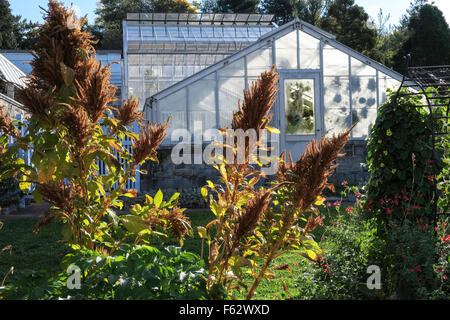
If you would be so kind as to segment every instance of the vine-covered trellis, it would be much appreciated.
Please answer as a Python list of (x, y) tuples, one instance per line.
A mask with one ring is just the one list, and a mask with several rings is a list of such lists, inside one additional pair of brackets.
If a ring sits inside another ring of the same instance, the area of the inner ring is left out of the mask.
[[(421, 105), (418, 106), (428, 111), (431, 131), (429, 133), (431, 138), (432, 148), (431, 158), (434, 159), (437, 145), (441, 139), (449, 138), (450, 118), (450, 65), (444, 66), (433, 66), (411, 67), (411, 54), (404, 58), (404, 68), (403, 79), (399, 89), (396, 95), (414, 95), (420, 97)], [(434, 179), (434, 195), (433, 199), (434, 219), (435, 226), (440, 216), (450, 215), (450, 212), (443, 210), (438, 207), (439, 195), (437, 179)], [(433, 163), (434, 174), (438, 174), (435, 161)], [(401, 91), (402, 88), (409, 88), (408, 92)]]

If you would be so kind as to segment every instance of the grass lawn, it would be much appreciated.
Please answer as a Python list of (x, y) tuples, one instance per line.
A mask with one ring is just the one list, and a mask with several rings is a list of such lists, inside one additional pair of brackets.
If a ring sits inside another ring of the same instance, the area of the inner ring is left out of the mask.
[[(61, 234), (62, 224), (54, 223), (44, 228), (36, 235), (32, 232), (37, 221), (33, 218), (6, 220), (0, 234), (0, 249), (10, 244), (13, 248), (11, 253), (5, 251), (0, 257), (0, 281), (7, 272), (14, 265), (14, 274), (9, 276), (6, 283), (13, 281), (16, 275), (21, 273), (31, 274), (45, 270), (47, 274), (55, 274), (62, 271), (60, 265), (62, 257), (71, 251), (61, 241)], [(302, 274), (312, 266), (303, 258), (294, 254), (286, 254), (273, 262), (274, 266), (289, 264), (290, 271), (286, 270), (276, 270), (276, 278), (262, 281), (253, 299), (282, 299), (288, 297), (301, 297), (298, 279), (303, 279)], [(210, 211), (188, 211), (187, 214), (190, 218), (194, 232), (194, 237), (185, 239), (184, 250), (200, 255), (202, 244), (197, 232), (197, 226), (204, 226), (215, 217)], [(204, 257), (209, 253), (205, 244)], [(244, 293), (237, 298), (244, 298)], [(284, 289), (284, 283), (288, 290)], [(248, 280), (252, 280), (249, 275)]]

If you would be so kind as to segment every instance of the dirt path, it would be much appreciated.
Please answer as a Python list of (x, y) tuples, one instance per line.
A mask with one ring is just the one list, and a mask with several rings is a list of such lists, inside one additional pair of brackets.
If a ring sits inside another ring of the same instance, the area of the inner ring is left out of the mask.
[(18, 211), (8, 215), (0, 215), (0, 221), (11, 220), (9, 219), (31, 218), (39, 218), (45, 212), (50, 208), (50, 204), (49, 204), (45, 202), (39, 203), (41, 204), (33, 203), (31, 204), (22, 209), (19, 209)]

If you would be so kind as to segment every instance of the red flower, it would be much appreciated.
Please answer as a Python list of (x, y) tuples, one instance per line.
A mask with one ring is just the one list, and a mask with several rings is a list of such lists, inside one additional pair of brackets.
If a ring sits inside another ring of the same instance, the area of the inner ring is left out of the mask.
[(361, 195), (359, 191), (360, 190), (356, 190), (355, 192), (355, 196), (358, 198), (362, 196)]
[(352, 213), (353, 209), (354, 208), (348, 207), (346, 209), (347, 213)]
[(443, 278), (445, 280), (449, 279), (448, 278), (447, 275), (444, 275)]
[(443, 237), (440, 239), (444, 242), (449, 242), (450, 240), (450, 235), (447, 235)]
[(348, 185), (348, 181), (344, 181), (340, 184), (343, 186), (344, 186)]
[(447, 226), (447, 222), (445, 222), (442, 224), (445, 228)]
[(393, 211), (391, 210), (393, 209), (387, 208), (387, 214), (392, 214)]
[(427, 176), (427, 179), (432, 182), (435, 180), (436, 176), (437, 175), (432, 174), (434, 175)]

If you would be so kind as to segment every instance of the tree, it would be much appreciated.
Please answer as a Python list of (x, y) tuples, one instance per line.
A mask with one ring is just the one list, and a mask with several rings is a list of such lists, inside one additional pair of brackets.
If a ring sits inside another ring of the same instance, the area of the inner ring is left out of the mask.
[(15, 36), (16, 34), (16, 18), (12, 14), (10, 8), (9, 2), (6, 0), (0, 0), (0, 18), (1, 16), (0, 23), (0, 49), (17, 49), (17, 41)]
[(98, 37), (99, 43), (97, 49), (122, 49), (122, 21), (127, 18), (127, 13), (152, 12), (162, 12), (160, 13), (173, 12), (181, 13), (188, 12), (195, 13), (197, 9), (196, 4), (193, 6), (185, 0), (102, 0), (98, 2), (98, 7), (95, 12), (98, 16), (95, 26), (90, 26), (88, 30)]
[(204, 0), (201, 2), (200, 9), (202, 13), (218, 13), (219, 11), (218, 3), (217, 0)]
[(329, 0), (263, 0), (261, 4), (263, 12), (269, 14), (275, 14), (275, 22), (280, 25), (284, 24), (291, 21), (295, 18), (298, 18), (314, 25), (319, 25), (324, 12), (327, 7)]
[(219, 11), (219, 12), (224, 13), (258, 13), (258, 7), (260, 0), (218, 0), (217, 3)]
[(325, 30), (335, 35), (338, 41), (364, 54), (371, 56), (376, 43), (377, 37), (376, 30), (373, 28), (369, 28), (368, 23), (369, 17), (362, 7), (355, 5), (354, 0), (334, 0), (330, 5), (321, 23), (321, 27)]
[(26, 19), (21, 19), (21, 16), (16, 16), (15, 29), (15, 36), (18, 49), (25, 50), (30, 50), (34, 49), (37, 41), (38, 33), (38, 28), (39, 24), (36, 22), (29, 21)]
[(412, 65), (417, 66), (443, 65), (450, 64), (450, 30), (443, 14), (436, 6), (426, 4), (421, 7), (417, 13), (411, 16), (407, 29), (408, 33), (407, 38), (394, 58), (395, 62), (395, 68), (399, 71), (403, 71), (403, 57), (410, 53), (412, 57)]

